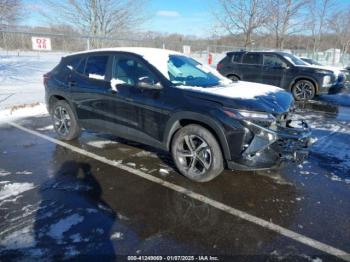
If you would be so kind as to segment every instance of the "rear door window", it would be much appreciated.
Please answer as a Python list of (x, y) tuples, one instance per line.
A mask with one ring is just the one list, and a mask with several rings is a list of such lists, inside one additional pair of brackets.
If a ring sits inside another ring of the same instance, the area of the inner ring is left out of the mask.
[(261, 55), (256, 53), (248, 53), (243, 56), (243, 60), (242, 63), (247, 64), (251, 64), (258, 65), (262, 64), (261, 57)]
[(108, 56), (106, 55), (100, 55), (98, 56), (92, 56), (88, 57), (85, 68), (85, 75), (90, 78), (100, 80), (105, 80), (106, 74), (107, 65), (108, 61)]

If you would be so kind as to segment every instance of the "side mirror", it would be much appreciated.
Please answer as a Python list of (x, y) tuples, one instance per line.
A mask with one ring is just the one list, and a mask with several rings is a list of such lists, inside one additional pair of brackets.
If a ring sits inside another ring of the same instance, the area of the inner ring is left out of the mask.
[(159, 90), (163, 88), (163, 87), (160, 82), (156, 83), (154, 83), (154, 81), (148, 77), (147, 76), (145, 77), (141, 77), (138, 81), (137, 86), (142, 89), (152, 89)]

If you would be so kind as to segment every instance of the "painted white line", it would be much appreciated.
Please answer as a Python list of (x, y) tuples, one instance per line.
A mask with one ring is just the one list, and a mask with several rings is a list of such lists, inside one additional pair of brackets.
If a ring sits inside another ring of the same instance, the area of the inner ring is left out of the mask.
[(205, 196), (191, 191), (183, 187), (164, 180), (160, 178), (153, 176), (131, 167), (120, 163), (120, 162), (112, 160), (106, 158), (77, 147), (40, 133), (17, 124), (10, 121), (8, 124), (33, 135), (40, 137), (46, 140), (71, 150), (72, 151), (94, 159), (104, 163), (118, 168), (143, 178), (147, 180), (158, 184), (207, 204), (215, 208), (247, 221), (268, 229), (296, 241), (329, 254), (350, 262), (350, 254), (344, 251), (318, 241), (270, 222), (268, 221), (239, 210), (209, 198)]

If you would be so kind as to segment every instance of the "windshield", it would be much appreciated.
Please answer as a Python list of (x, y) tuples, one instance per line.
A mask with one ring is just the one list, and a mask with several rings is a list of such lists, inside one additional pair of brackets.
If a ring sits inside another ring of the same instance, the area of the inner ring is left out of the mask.
[(217, 76), (208, 68), (207, 68), (193, 59), (185, 56), (177, 55), (170, 55), (167, 65), (168, 67), (168, 72), (170, 80), (174, 85), (199, 86), (203, 87), (207, 87), (219, 85), (221, 79)]
[(291, 54), (285, 53), (284, 52), (283, 57), (286, 59), (294, 65), (308, 65), (307, 63), (303, 61), (299, 58)]

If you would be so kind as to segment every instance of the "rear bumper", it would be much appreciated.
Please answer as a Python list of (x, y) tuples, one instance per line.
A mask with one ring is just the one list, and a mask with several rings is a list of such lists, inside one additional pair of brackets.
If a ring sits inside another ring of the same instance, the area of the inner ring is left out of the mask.
[(298, 163), (303, 162), (308, 155), (308, 148), (311, 143), (311, 131), (307, 124), (303, 121), (291, 121), (284, 127), (280, 126), (273, 128), (266, 128), (250, 122), (246, 122), (247, 128), (253, 133), (253, 137), (249, 144), (246, 144), (241, 156), (241, 158), (235, 161), (228, 161), (227, 164), (229, 169), (240, 170), (253, 170), (268, 169), (278, 167), (287, 162), (296, 162)]

